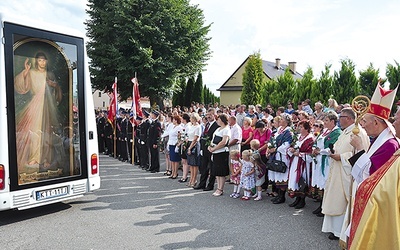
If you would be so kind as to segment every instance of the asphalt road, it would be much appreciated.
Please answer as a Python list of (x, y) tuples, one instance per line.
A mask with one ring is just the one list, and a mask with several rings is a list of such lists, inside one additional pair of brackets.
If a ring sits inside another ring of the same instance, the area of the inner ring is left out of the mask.
[(161, 173), (152, 174), (125, 163), (120, 162), (107, 156), (100, 156), (101, 189), (78, 199), (29, 210), (0, 212), (1, 249), (319, 249), (339, 249), (337, 241), (330, 241), (325, 234), (321, 232), (322, 220), (311, 213), (319, 205), (308, 198), (306, 208), (298, 210), (288, 207), (291, 199), (287, 200), (285, 204), (273, 205), (263, 192), (263, 201), (243, 201), (228, 197), (234, 186), (225, 185), (225, 195), (215, 198), (208, 192), (194, 190), (175, 180), (168, 179)]

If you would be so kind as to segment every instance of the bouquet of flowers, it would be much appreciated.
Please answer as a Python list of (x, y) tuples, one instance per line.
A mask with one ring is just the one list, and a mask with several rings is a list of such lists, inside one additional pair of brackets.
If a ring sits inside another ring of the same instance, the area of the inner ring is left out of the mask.
[(201, 138), (205, 141), (205, 146), (207, 147), (211, 145), (211, 138), (207, 135)]
[(295, 149), (298, 149), (298, 146), (296, 144), (299, 138), (299, 134), (296, 130), (292, 128), (291, 130), (292, 136), (292, 141), (290, 145), (292, 147)]
[[(317, 155), (312, 153), (311, 156), (314, 163), (317, 164), (317, 158), (316, 157)], [(313, 151), (316, 149), (318, 149), (318, 147), (314, 147), (313, 145)]]
[(271, 137), (268, 143), (267, 144), (267, 145), (269, 149), (274, 148), (278, 147), (277, 146), (276, 143), (276, 139), (275, 137)]

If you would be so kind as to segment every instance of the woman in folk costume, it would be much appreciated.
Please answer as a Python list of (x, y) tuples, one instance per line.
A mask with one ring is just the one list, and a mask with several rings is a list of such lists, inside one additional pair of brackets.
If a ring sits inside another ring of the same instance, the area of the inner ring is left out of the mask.
[(322, 211), (322, 201), (323, 193), (325, 185), (329, 171), (329, 154), (332, 153), (333, 146), (336, 141), (341, 133), (340, 128), (336, 126), (338, 118), (338, 116), (335, 111), (330, 111), (326, 113), (324, 120), (324, 128), (316, 139), (313, 148), (313, 155), (315, 155), (315, 160), (313, 161), (312, 172), (312, 186), (317, 188), (320, 192), (320, 206), (312, 212), (321, 218), (323, 216)]
[(288, 206), (298, 209), (305, 207), (305, 197), (306, 187), (308, 186), (310, 178), (310, 165), (312, 161), (311, 154), (314, 141), (313, 135), (310, 133), (311, 127), (309, 121), (301, 121), (298, 125), (298, 129), (300, 132), (299, 139), (294, 143), (293, 147), (289, 147), (288, 154), (290, 157), (289, 177), (288, 186), (289, 190), (291, 196), (296, 196), (295, 201)]
[[(285, 113), (286, 114), (282, 114), (282, 118), (276, 132), (269, 142), (268, 150), (269, 160), (273, 160), (274, 159), (282, 161), (289, 167), (289, 164), (288, 149), (292, 141), (292, 137), (291, 128), (292, 123), (291, 116)], [(269, 180), (274, 181), (279, 195), (271, 200), (274, 204), (280, 204), (285, 202), (285, 195), (287, 188), (288, 182), (289, 168), (288, 167), (285, 173), (275, 172), (268, 169), (268, 174)]]

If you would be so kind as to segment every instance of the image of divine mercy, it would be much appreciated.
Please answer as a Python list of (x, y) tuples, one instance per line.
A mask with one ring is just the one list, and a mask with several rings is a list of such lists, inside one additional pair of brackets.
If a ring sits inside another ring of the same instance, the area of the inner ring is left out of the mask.
[(55, 128), (59, 125), (57, 105), (59, 104), (62, 98), (62, 92), (53, 73), (48, 70), (48, 58), (44, 52), (40, 51), (35, 54), (33, 66), (28, 57), (24, 62), (24, 69), (14, 77), (14, 83), (15, 95), (22, 95), (25, 101), (17, 104), (21, 106), (16, 108), (16, 112), (15, 116), (16, 122), (16, 138), (17, 154), (18, 174), (24, 173), (29, 169), (38, 169), (39, 167), (45, 170), (51, 167), (53, 146), (52, 139)]

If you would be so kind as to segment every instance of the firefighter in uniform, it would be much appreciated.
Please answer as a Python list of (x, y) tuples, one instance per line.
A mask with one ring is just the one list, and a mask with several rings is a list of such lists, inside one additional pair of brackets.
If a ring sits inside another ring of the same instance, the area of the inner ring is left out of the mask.
[(148, 170), (149, 166), (149, 150), (147, 145), (148, 137), (148, 130), (150, 126), (149, 115), (148, 111), (143, 111), (144, 118), (141, 124), (139, 140), (140, 140), (140, 160), (141, 168), (144, 170)]
[(148, 141), (149, 149), (151, 157), (151, 164), (149, 170), (151, 173), (155, 173), (160, 171), (159, 152), (159, 150), (158, 145), (160, 140), (161, 134), (161, 124), (159, 120), (158, 121), (159, 113), (159, 112), (155, 110), (151, 111), (151, 116), (152, 122), (151, 122), (148, 134)]

